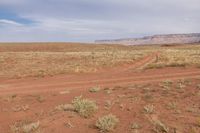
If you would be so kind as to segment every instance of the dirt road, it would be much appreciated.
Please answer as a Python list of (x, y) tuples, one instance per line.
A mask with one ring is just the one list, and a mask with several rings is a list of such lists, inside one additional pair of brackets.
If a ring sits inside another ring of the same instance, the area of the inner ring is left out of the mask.
[(88, 74), (76, 74), (64, 75), (52, 77), (38, 78), (16, 79), (12, 79), (4, 80), (0, 81), (0, 95), (9, 94), (33, 93), (38, 93), (52, 91), (61, 91), (67, 88), (67, 89), (71, 90), (72, 89), (85, 89), (94, 86), (102, 86), (106, 87), (113, 86), (117, 86), (129, 84), (133, 84), (149, 82), (153, 82), (162, 81), (167, 79), (171, 79), (192, 78), (200, 77), (200, 70), (196, 68), (170, 68), (158, 69), (135, 71), (140, 68), (141, 68), (145, 65), (155, 60), (156, 56), (160, 55), (158, 54), (160, 53), (154, 53), (135, 63), (135, 64), (123, 67), (115, 68), (111, 70), (105, 70), (100, 72)]

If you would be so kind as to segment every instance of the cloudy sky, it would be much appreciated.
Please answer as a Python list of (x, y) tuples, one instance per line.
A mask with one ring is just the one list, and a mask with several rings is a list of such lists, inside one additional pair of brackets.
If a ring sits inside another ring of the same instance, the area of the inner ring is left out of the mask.
[(200, 0), (0, 0), (0, 42), (15, 41), (35, 41), (33, 42), (42, 41), (56, 41), (65, 42), (63, 41), (91, 42), (97, 39), (106, 39), (121, 38), (140, 37), (145, 35), (160, 34), (183, 33), (193, 33), (200, 32)]

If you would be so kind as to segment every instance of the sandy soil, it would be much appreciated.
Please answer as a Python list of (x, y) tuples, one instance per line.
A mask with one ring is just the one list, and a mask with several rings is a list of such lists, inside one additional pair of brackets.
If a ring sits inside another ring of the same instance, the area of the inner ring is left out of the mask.
[[(28, 77), (19, 79), (2, 77), (0, 79), (0, 133), (18, 133), (18, 131), (12, 131), (14, 125), (19, 125), (14, 128), (20, 127), (22, 123), (40, 122), (39, 128), (35, 131), (29, 131), (35, 133), (96, 133), (100, 132), (98, 128), (94, 126), (98, 118), (108, 114), (114, 114), (119, 120), (117, 127), (111, 132), (118, 133), (175, 133), (200, 133), (200, 69), (192, 67), (179, 67), (143, 70), (143, 68), (150, 63), (155, 62), (160, 54), (160, 52), (155, 52), (148, 55), (142, 59), (137, 61), (133, 64), (123, 64), (123, 65), (111, 68), (103, 68), (94, 73), (61, 74), (63, 75), (40, 77)], [(98, 109), (94, 116), (89, 118), (84, 118), (74, 111), (63, 111), (55, 110), (55, 107), (62, 104), (70, 104), (74, 98), (81, 95), (85, 98), (95, 101), (97, 103)], [(39, 45), (30, 48), (25, 46), (23, 50), (16, 46), (14, 50), (17, 52), (21, 50), (30, 51), (41, 49)], [(144, 109), (147, 105), (153, 106), (153, 113), (147, 113)], [(90, 88), (97, 86), (101, 88), (98, 92), (90, 92)], [(13, 51), (12, 47), (3, 48), (4, 51)], [(43, 45), (44, 49), (48, 48), (51, 51), (56, 49)], [(63, 50), (62, 45), (56, 51)], [(134, 123), (140, 126), (133, 126)]]
[[(117, 133), (156, 133), (155, 129), (159, 128), (155, 123), (160, 120), (168, 129), (169, 133), (200, 133), (200, 90), (198, 86), (200, 83), (200, 69), (191, 67), (185, 68), (167, 68), (147, 70), (140, 69), (147, 64), (156, 60), (156, 56), (160, 53), (157, 52), (146, 57), (136, 63), (118, 67), (111, 69), (101, 70), (95, 73), (59, 75), (58, 76), (39, 78), (31, 78), (14, 79), (0, 78), (0, 133), (10, 133), (12, 125), (22, 122), (35, 122), (40, 121), (38, 132), (51, 133), (98, 133), (99, 131), (95, 126), (96, 120), (100, 117), (111, 113), (117, 116), (120, 121), (117, 126), (112, 132)], [(86, 98), (96, 101), (99, 108), (93, 117), (85, 119), (79, 116), (76, 112), (68, 111), (55, 111), (55, 107), (61, 104), (71, 103), (74, 97), (81, 95)], [(154, 112), (150, 114), (144, 112), (144, 107), (147, 105), (154, 105)], [(89, 89), (95, 86), (100, 86), (101, 90), (95, 93), (91, 93)], [(141, 127), (136, 129), (131, 128), (132, 123), (137, 123)], [(168, 80), (172, 82), (167, 88), (162, 84)], [(158, 133), (166, 132), (161, 129)]]

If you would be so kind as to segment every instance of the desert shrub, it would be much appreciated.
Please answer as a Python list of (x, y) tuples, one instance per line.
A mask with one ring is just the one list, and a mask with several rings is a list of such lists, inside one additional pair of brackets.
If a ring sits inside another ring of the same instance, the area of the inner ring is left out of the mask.
[(144, 112), (150, 114), (154, 113), (154, 105), (148, 105), (144, 106)]
[(10, 128), (12, 133), (30, 133), (39, 132), (40, 121), (39, 123), (39, 121), (35, 122), (31, 122), (26, 120), (24, 121), (15, 122), (12, 126), (11, 124)]
[(169, 80), (165, 80), (164, 82), (163, 80), (163, 84), (168, 86), (173, 84), (173, 81)]
[(80, 97), (76, 97), (72, 102), (74, 109), (74, 110), (80, 114), (80, 116), (87, 118), (91, 116), (97, 111), (98, 107), (95, 102), (87, 99), (83, 99), (82, 96), (78, 96)]
[(131, 124), (131, 129), (139, 129), (143, 127), (139, 124), (134, 122), (134, 123)]
[(88, 90), (92, 93), (100, 91), (101, 88), (98, 86), (96, 86), (91, 88)]
[(175, 102), (170, 102), (169, 104), (168, 102), (167, 109), (176, 109), (177, 107), (177, 103)]
[(28, 124), (23, 126), (22, 129), (24, 133), (30, 133), (37, 130), (39, 128), (40, 122), (39, 121), (37, 122)]
[(112, 131), (117, 125), (119, 121), (119, 119), (115, 116), (111, 114), (104, 116), (98, 119), (96, 123), (96, 127), (101, 131), (104, 132)]
[(157, 133), (168, 133), (169, 131), (169, 129), (165, 124), (158, 120), (154, 121), (153, 123), (155, 126), (154, 131)]

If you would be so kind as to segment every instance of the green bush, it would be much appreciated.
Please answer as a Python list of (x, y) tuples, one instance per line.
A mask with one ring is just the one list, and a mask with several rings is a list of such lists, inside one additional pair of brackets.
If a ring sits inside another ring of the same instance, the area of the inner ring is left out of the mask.
[(87, 99), (83, 99), (82, 96), (78, 96), (80, 97), (76, 97), (72, 102), (74, 109), (74, 110), (80, 114), (80, 116), (87, 118), (91, 116), (97, 111), (98, 107), (95, 102)]
[(104, 116), (98, 119), (96, 123), (96, 127), (99, 129), (101, 130), (99, 131), (105, 132), (112, 131), (117, 125), (119, 121), (119, 119), (115, 116), (111, 114)]

